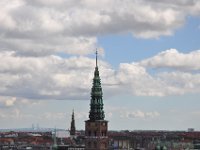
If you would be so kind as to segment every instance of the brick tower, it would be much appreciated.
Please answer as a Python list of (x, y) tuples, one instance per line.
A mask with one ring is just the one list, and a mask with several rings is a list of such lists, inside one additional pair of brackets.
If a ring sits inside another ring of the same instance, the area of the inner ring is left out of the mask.
[(104, 120), (105, 116), (103, 108), (103, 95), (101, 86), (101, 82), (98, 69), (97, 58), (97, 51), (96, 54), (96, 65), (94, 73), (93, 84), (91, 91), (90, 111), (89, 114), (89, 120), (85, 121), (85, 149), (88, 150), (108, 150), (108, 138), (107, 134), (108, 126), (108, 121)]

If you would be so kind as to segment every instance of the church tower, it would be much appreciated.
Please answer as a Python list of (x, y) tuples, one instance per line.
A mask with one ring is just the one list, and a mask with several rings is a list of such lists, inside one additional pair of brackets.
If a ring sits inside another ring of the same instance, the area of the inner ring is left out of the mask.
[(108, 150), (108, 138), (107, 134), (108, 126), (108, 121), (104, 120), (105, 116), (103, 108), (103, 95), (102, 91), (101, 82), (98, 69), (97, 58), (97, 51), (96, 54), (96, 65), (94, 73), (93, 84), (91, 91), (90, 111), (89, 114), (89, 120), (85, 121), (85, 149), (88, 150)]
[(74, 111), (73, 109), (72, 116), (71, 124), (70, 131), (70, 135), (73, 139), (75, 136), (76, 129), (75, 126), (75, 122), (74, 115)]

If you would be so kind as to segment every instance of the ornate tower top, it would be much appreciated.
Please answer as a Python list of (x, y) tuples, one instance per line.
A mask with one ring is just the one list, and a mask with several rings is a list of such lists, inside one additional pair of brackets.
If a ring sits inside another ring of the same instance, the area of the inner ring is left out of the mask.
[(74, 110), (73, 109), (72, 116), (71, 124), (70, 131), (70, 135), (73, 136), (74, 136), (76, 131), (75, 124), (74, 114)]
[(91, 96), (90, 109), (89, 120), (92, 121), (100, 120), (104, 120), (105, 114), (104, 116), (103, 105), (103, 94), (101, 84), (101, 80), (99, 75), (98, 66), (98, 53), (96, 50), (96, 65), (94, 73), (93, 84), (91, 91)]
[(94, 73), (93, 84), (91, 90), (91, 96), (90, 107), (89, 118), (90, 119), (85, 121), (85, 150), (108, 150), (109, 144), (109, 140), (107, 135), (108, 127), (108, 121), (104, 120), (105, 117), (103, 107), (103, 95), (102, 91), (101, 82), (99, 74), (98, 65), (98, 54), (96, 50), (96, 64)]

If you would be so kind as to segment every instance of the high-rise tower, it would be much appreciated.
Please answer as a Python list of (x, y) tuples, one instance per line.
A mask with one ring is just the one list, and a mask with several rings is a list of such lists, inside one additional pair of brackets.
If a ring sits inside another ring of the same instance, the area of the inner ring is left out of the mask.
[(76, 128), (75, 127), (75, 122), (74, 115), (74, 111), (73, 109), (72, 116), (71, 124), (70, 131), (70, 135), (71, 137), (75, 137)]
[(108, 121), (104, 120), (105, 116), (103, 108), (103, 95), (102, 91), (101, 82), (98, 69), (98, 63), (97, 61), (98, 55), (96, 51), (96, 65), (94, 73), (93, 84), (91, 91), (90, 111), (89, 114), (89, 120), (85, 121), (85, 144), (86, 150), (108, 150), (108, 138), (107, 134), (108, 126)]

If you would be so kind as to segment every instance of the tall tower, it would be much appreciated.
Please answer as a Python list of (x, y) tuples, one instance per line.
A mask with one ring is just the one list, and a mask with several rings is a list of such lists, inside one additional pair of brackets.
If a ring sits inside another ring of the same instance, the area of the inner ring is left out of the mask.
[(108, 150), (108, 138), (107, 134), (108, 126), (108, 121), (104, 120), (105, 117), (103, 107), (103, 95), (102, 91), (100, 78), (98, 69), (97, 56), (98, 55), (96, 51), (96, 65), (94, 73), (93, 84), (91, 91), (90, 111), (89, 114), (89, 120), (85, 121), (85, 149), (88, 150)]
[(70, 131), (70, 135), (71, 137), (75, 137), (76, 128), (75, 127), (75, 122), (74, 115), (74, 111), (73, 109), (72, 116), (71, 124)]

